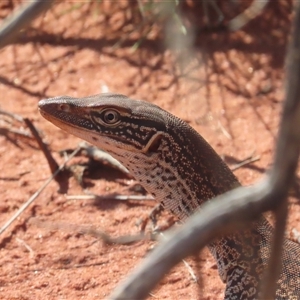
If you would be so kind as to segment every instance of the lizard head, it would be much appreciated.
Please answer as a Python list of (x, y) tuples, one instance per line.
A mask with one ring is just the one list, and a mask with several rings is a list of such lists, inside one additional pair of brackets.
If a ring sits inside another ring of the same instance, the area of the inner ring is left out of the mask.
[(149, 155), (154, 148), (158, 146), (162, 133), (166, 131), (166, 127), (162, 109), (150, 103), (138, 100), (134, 101), (125, 96), (118, 94), (102, 94), (79, 99), (67, 96), (57, 97), (39, 101), (39, 110), (42, 116), (60, 128), (76, 136), (85, 140), (110, 153), (121, 161), (125, 152)]

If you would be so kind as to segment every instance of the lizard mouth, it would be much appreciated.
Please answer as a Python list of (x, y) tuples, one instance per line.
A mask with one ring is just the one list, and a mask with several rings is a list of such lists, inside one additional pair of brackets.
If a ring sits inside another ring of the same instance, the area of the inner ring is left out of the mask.
[(65, 104), (58, 104), (51, 101), (41, 100), (39, 103), (38, 108), (41, 115), (46, 119), (58, 127), (66, 131), (69, 131), (71, 127), (75, 129), (76, 128), (81, 131), (93, 131), (96, 129), (94, 125), (89, 118), (87, 118), (76, 112), (76, 106), (72, 107), (71, 105)]
[(128, 145), (129, 143), (126, 139), (108, 132), (104, 133), (100, 127), (97, 127), (89, 117), (84, 117), (83, 113), (78, 111), (76, 106), (73, 106), (66, 103), (55, 103), (50, 100), (40, 100), (38, 108), (40, 113), (45, 119), (49, 121), (54, 125), (63, 130), (87, 141), (91, 143), (104, 150), (106, 150), (106, 144), (117, 143), (122, 143), (127, 146), (128, 149), (135, 149), (136, 145)]

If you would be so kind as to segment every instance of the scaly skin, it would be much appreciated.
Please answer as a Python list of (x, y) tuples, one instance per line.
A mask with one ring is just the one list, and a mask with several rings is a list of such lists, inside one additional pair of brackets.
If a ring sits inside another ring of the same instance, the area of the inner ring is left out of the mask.
[[(144, 187), (164, 207), (182, 220), (187, 218), (205, 202), (240, 185), (236, 177), (207, 142), (191, 127), (183, 121), (157, 106), (144, 101), (134, 100), (120, 94), (101, 94), (80, 99), (64, 96), (40, 101), (39, 108), (41, 115), (60, 128), (95, 145), (109, 153), (122, 163)], [(259, 299), (259, 286), (269, 255), (271, 238), (273, 229), (262, 215), (260, 220), (256, 222), (247, 230), (220, 239), (209, 245), (210, 250), (217, 262), (219, 274), (226, 284), (225, 299)], [(300, 247), (287, 239), (284, 244), (283, 266), (276, 294), (276, 299), (300, 299), (300, 263), (296, 263), (300, 258)]]

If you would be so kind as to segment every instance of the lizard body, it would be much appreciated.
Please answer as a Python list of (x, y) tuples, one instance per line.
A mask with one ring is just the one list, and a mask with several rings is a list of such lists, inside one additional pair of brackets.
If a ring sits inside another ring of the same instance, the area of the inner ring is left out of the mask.
[[(102, 94), (79, 99), (65, 96), (40, 101), (39, 106), (41, 115), (60, 128), (95, 145), (109, 153), (123, 164), (132, 174), (161, 205), (183, 221), (187, 218), (205, 202), (240, 185), (237, 179), (232, 172), (208, 143), (191, 127), (180, 119), (157, 106), (144, 101), (134, 100), (119, 94)], [(226, 283), (225, 300), (244, 299), (251, 300), (258, 299), (261, 280), (270, 254), (270, 246), (273, 229), (262, 215), (258, 220), (251, 225), (248, 230), (239, 231), (235, 234), (216, 240), (208, 246), (217, 263), (220, 277)], [(300, 246), (286, 239), (284, 244), (282, 273), (277, 283), (276, 299), (300, 299)]]

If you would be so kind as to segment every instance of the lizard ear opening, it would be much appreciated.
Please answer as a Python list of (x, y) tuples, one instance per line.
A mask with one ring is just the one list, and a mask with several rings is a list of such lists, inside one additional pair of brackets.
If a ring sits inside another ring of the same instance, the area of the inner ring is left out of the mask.
[(162, 137), (162, 134), (160, 133), (156, 133), (149, 141), (144, 149), (144, 152), (150, 154), (157, 151), (160, 145)]

